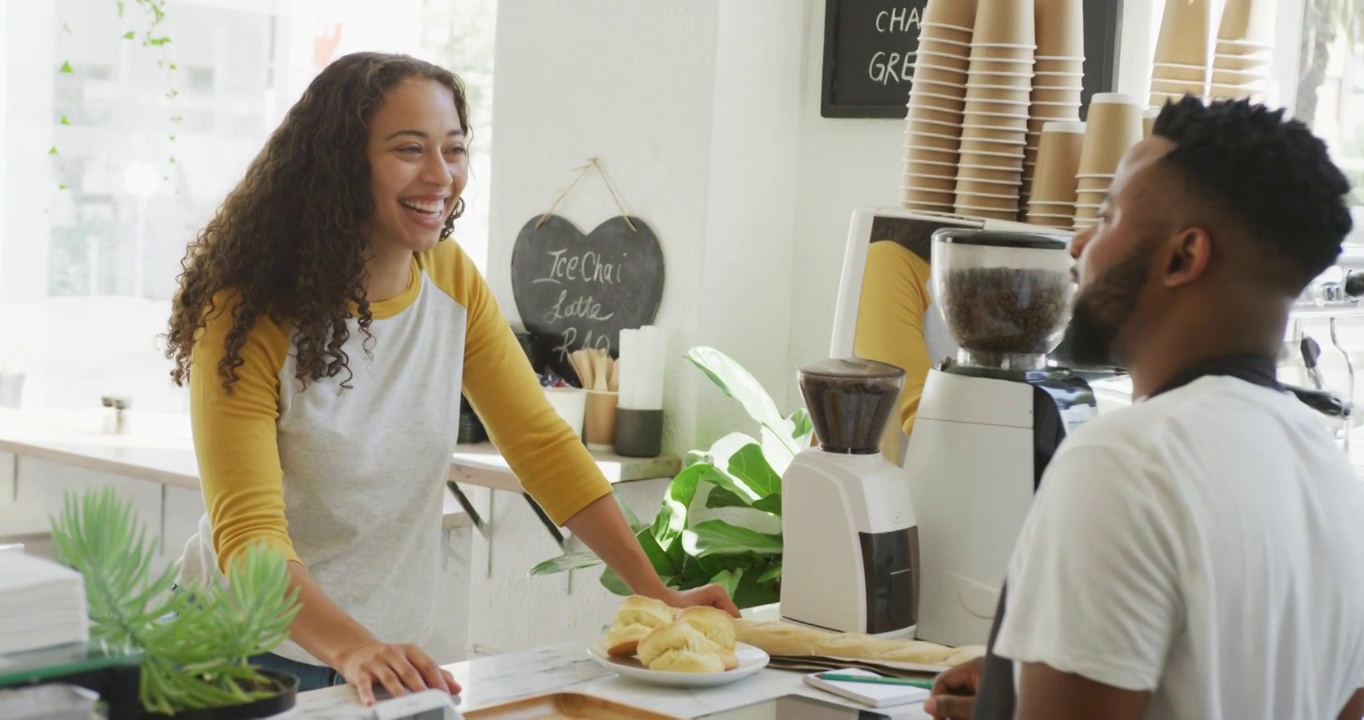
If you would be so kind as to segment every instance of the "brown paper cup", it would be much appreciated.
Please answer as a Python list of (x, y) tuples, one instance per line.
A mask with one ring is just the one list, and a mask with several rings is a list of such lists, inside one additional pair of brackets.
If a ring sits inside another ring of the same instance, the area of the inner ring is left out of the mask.
[(934, 92), (932, 86), (926, 86), (926, 89), (916, 87), (911, 90), (909, 101), (910, 105), (919, 105), (959, 113), (965, 108), (965, 100), (955, 96)]
[(1070, 204), (1074, 202), (1078, 184), (1077, 176), (1085, 135), (1085, 124), (1077, 122), (1053, 122), (1045, 126), (1038, 152), (1038, 163), (1028, 192), (1035, 202)]
[(923, 82), (928, 82), (938, 85), (947, 85), (964, 89), (967, 78), (967, 72), (942, 66), (921, 58), (916, 65), (913, 77), (913, 87), (917, 87)]
[(1036, 40), (1039, 55), (1083, 55), (1085, 51), (1084, 40), (1083, 0), (1035, 0), (1035, 16)]
[(951, 206), (955, 204), (955, 191), (937, 191), (914, 187), (902, 189), (903, 197), (908, 201), (912, 202)]
[(959, 212), (986, 211), (1002, 211), (1017, 214), (1020, 206), (1018, 197), (1000, 198), (972, 194), (958, 193), (956, 207)]
[(1029, 82), (1019, 83), (1013, 86), (995, 85), (984, 85), (978, 82), (968, 81), (966, 89), (966, 100), (1013, 104), (1025, 104), (1030, 102), (1031, 86)]
[(957, 152), (960, 139), (958, 134), (941, 133), (924, 131), (908, 135), (906, 141), (908, 147), (914, 146), (931, 148), (943, 152)]
[(1112, 174), (1121, 158), (1130, 147), (1141, 140), (1143, 131), (1142, 120), (1143, 106), (1132, 96), (1114, 93), (1101, 93), (1093, 96), (1089, 108), (1085, 137), (1079, 169), (1080, 175), (1095, 174)]
[(1031, 98), (1034, 103), (1040, 102), (1047, 103), (1060, 103), (1080, 107), (1082, 99), (1082, 89), (1057, 89), (1041, 87), (1035, 87), (1032, 93)]
[(1246, 41), (1256, 43), (1272, 43), (1275, 38), (1275, 0), (1225, 0), (1217, 36), (1219, 40)]
[(982, 141), (1004, 146), (1009, 149), (1015, 150), (1021, 154), (1026, 142), (1023, 130), (1003, 130), (986, 126), (963, 124), (961, 139), (963, 143), (970, 141)]
[(1154, 109), (1148, 109), (1143, 112), (1143, 137), (1148, 138), (1152, 136), (1154, 123), (1162, 110), (1156, 108)]
[(1033, 0), (978, 0), (974, 28), (973, 42), (1021, 44), (1032, 46), (1036, 44), (1035, 19), (1035, 8)]
[(970, 66), (970, 59), (954, 54), (942, 53), (934, 51), (926, 51), (920, 50), (916, 58), (916, 64), (928, 65), (963, 74), (967, 72)]
[(1069, 218), (1058, 218), (1044, 217), (1028, 215), (1024, 221), (1028, 224), (1043, 227), (1062, 229), (1071, 227), (1071, 222), (1068, 222)]
[(1064, 74), (1070, 76), (1084, 76), (1084, 59), (1052, 59), (1034, 58), (1034, 72), (1046, 75)]
[(1154, 93), (1160, 93), (1181, 96), (1185, 94), (1199, 95), (1206, 91), (1202, 84), (1196, 82), (1167, 80), (1153, 78), (1151, 82), (1151, 91)]
[(1012, 184), (1020, 183), (1023, 170), (1021, 163), (1016, 162), (1011, 165), (998, 166), (994, 165), (977, 165), (963, 164), (959, 167), (957, 176), (959, 180), (963, 178), (974, 180), (988, 180), (1001, 183)]
[(1052, 104), (1048, 103), (1036, 103), (1030, 107), (1030, 118), (1041, 122), (1054, 121), (1079, 121), (1079, 106), (1067, 103)]
[(964, 107), (963, 117), (975, 115), (995, 115), (1025, 119), (1029, 117), (1030, 102), (1026, 101), (1014, 103), (1010, 102), (997, 102), (982, 100), (968, 100)]
[(962, 115), (961, 111), (936, 107), (913, 101), (912, 97), (908, 105), (906, 119), (921, 119), (934, 121), (938, 123), (951, 123), (959, 126)]
[(969, 32), (974, 27), (978, 10), (977, 0), (929, 0), (924, 9), (922, 20), (925, 26), (940, 24), (957, 27)]
[(948, 214), (953, 214), (955, 210), (954, 204), (940, 204), (917, 202), (905, 199), (902, 199), (902, 206), (906, 209), (922, 212), (926, 212)]
[(920, 79), (916, 77), (913, 81), (913, 89), (922, 92), (932, 93), (936, 95), (965, 99), (966, 89), (963, 83), (952, 81), (941, 81), (934, 79), (926, 78)]
[(1155, 62), (1201, 65), (1208, 61), (1212, 31), (1212, 0), (1178, 0), (1166, 3), (1154, 54)]
[(1077, 204), (1075, 215), (1075, 225), (1077, 228), (1086, 227), (1091, 227), (1097, 223), (1087, 221), (1097, 220), (1099, 207), (1095, 206), (1084, 206)]
[(1076, 193), (1105, 193), (1111, 185), (1114, 176), (1084, 176), (1077, 174), (1076, 181)]
[(1207, 72), (1207, 67), (1202, 65), (1187, 65), (1154, 63), (1152, 67), (1152, 78), (1200, 83), (1206, 80)]
[(1211, 84), (1227, 86), (1267, 87), (1271, 78), (1269, 74), (1252, 71), (1246, 71), (1214, 69), (1211, 76)]
[(615, 392), (588, 390), (585, 405), (583, 427), (583, 439), (589, 448), (607, 450), (614, 446), (614, 431), (618, 394)]
[(905, 149), (906, 166), (917, 163), (927, 163), (937, 165), (954, 165), (959, 161), (958, 153), (955, 151), (913, 144)]
[(984, 127), (1016, 132), (1026, 132), (1028, 118), (1015, 115), (1000, 115), (988, 113), (970, 113), (963, 116), (962, 128), (969, 124), (973, 126)]
[(958, 179), (956, 188), (959, 198), (963, 193), (975, 196), (1007, 196), (1016, 200), (1019, 196), (1021, 185), (1008, 186), (985, 183), (966, 179)]
[(957, 180), (955, 176), (945, 175), (931, 175), (908, 172), (902, 176), (902, 188), (912, 188), (926, 191), (941, 192), (950, 192), (955, 190)]
[(1035, 47), (1019, 44), (984, 44), (973, 41), (969, 58), (974, 62), (992, 62), (998, 64), (1007, 64), (1016, 66), (1022, 64), (1032, 67), (1035, 63)]
[(911, 138), (920, 133), (925, 133), (933, 135), (959, 135), (961, 124), (960, 120), (952, 121), (923, 118), (911, 115), (906, 118), (905, 132), (907, 137)]
[(1029, 202), (1027, 207), (1030, 214), (1059, 217), (1073, 217), (1074, 203), (1037, 201), (1035, 198)]
[(1269, 71), (1274, 63), (1274, 56), (1261, 52), (1250, 52), (1244, 53), (1218, 45), (1217, 54), (1213, 56), (1213, 67), (1229, 70)]

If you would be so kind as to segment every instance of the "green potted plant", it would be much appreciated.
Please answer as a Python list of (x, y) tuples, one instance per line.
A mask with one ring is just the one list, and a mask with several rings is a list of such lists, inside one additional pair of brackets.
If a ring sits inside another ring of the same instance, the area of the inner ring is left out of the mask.
[[(740, 609), (778, 602), (780, 595), (782, 549), (781, 524), (781, 477), (798, 451), (809, 446), (813, 427), (804, 407), (784, 416), (758, 381), (732, 358), (713, 348), (702, 346), (690, 349), (684, 357), (703, 372), (725, 395), (738, 401), (760, 428), (758, 437), (736, 432), (721, 438), (708, 449), (688, 452), (682, 470), (669, 483), (659, 511), (650, 523), (642, 523), (623, 502), (624, 513), (659, 575), (671, 587), (685, 590), (712, 583), (723, 584)], [(529, 574), (543, 575), (599, 565), (601, 561), (591, 552), (573, 551), (537, 564)], [(617, 595), (630, 595), (630, 589), (608, 567), (602, 571), (601, 583)]]
[(282, 643), (298, 608), (295, 591), (289, 591), (286, 561), (280, 552), (263, 544), (252, 545), (229, 565), (226, 583), (171, 590), (177, 569), (172, 565), (153, 578), (152, 565), (157, 543), (148, 540), (144, 526), (134, 518), (131, 503), (119, 499), (111, 487), (67, 495), (63, 512), (52, 521), (54, 550), (58, 561), (80, 572), (84, 580), (93, 641), (119, 652), (136, 651), (143, 655), (139, 696), (145, 718), (188, 720), (268, 717), (293, 707), (299, 681), (291, 675), (258, 669), (247, 660)]

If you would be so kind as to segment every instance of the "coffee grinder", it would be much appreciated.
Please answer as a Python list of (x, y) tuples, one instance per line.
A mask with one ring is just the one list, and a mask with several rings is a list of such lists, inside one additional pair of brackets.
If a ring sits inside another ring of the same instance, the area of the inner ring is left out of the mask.
[(878, 450), (881, 435), (896, 406), (903, 381), (903, 371), (891, 365), (854, 358), (835, 358), (800, 367), (797, 378), (820, 445), (800, 451), (782, 476), (783, 573), (779, 606), (783, 620), (834, 631), (888, 635), (909, 634), (914, 624), (918, 579), (918, 538), (914, 510), (904, 469), (886, 460)]
[(1064, 336), (1075, 286), (1069, 274), (1072, 263), (1065, 236), (1035, 233), (943, 228), (932, 235), (931, 292), (959, 349), (956, 355), (929, 372), (904, 462), (922, 539), (921, 590), (916, 637), (949, 646), (986, 643), (1009, 559), (1044, 470), (1065, 435), (1098, 413), (1095, 396), (1085, 380), (1047, 358)]

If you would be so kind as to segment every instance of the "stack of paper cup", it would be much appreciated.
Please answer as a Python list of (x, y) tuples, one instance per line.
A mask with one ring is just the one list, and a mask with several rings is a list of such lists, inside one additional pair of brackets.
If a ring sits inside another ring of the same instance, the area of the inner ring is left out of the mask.
[(1025, 144), (1036, 44), (1034, 0), (979, 0), (972, 39), (961, 140), (961, 153), (956, 186), (955, 209), (958, 214), (991, 219), (1017, 221), (1023, 173), (1022, 160)]
[(1159, 108), (1147, 108), (1143, 114), (1143, 138), (1149, 138), (1153, 133), (1154, 124), (1161, 111)]
[(1027, 223), (1057, 227), (1071, 227), (1074, 220), (1079, 168), (1085, 135), (1085, 123), (1077, 121), (1052, 121), (1043, 126), (1037, 159), (1037, 169), (1032, 179), (1027, 207)]
[(1027, 139), (1024, 154), (1023, 201), (1027, 201), (1039, 150), (1043, 126), (1052, 121), (1078, 121), (1083, 88), (1084, 40), (1083, 0), (1035, 0), (1035, 21), (1038, 47), (1036, 60)]
[(1212, 21), (1212, 0), (1167, 0), (1155, 51), (1149, 102), (1149, 107), (1162, 107), (1169, 99), (1177, 100), (1187, 94), (1202, 98), (1207, 96), (1207, 81)]
[(1249, 99), (1254, 102), (1264, 102), (1273, 76), (1271, 67), (1274, 35), (1275, 3), (1271, 0), (1225, 0), (1213, 62), (1208, 95), (1212, 98)]
[(902, 204), (909, 209), (938, 212), (951, 212), (954, 206), (956, 177), (961, 137), (971, 36), (975, 15), (975, 0), (931, 0), (925, 9), (906, 117), (905, 161), (902, 179)]
[(1107, 193), (1120, 160), (1127, 150), (1143, 138), (1143, 110), (1139, 98), (1117, 93), (1095, 94), (1091, 99), (1077, 173), (1076, 203), (1073, 226), (1076, 231), (1082, 231), (1096, 224), (1099, 208)]

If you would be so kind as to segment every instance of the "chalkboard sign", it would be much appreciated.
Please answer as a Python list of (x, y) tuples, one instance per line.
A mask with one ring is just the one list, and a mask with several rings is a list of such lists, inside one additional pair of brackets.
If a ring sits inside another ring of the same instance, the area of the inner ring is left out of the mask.
[(920, 25), (928, 0), (826, 0), (822, 106), (823, 117), (904, 118), (919, 41)]
[(617, 357), (620, 331), (651, 324), (661, 303), (664, 278), (664, 259), (659, 241), (648, 225), (636, 217), (615, 216), (585, 235), (567, 219), (553, 214), (531, 218), (517, 236), (511, 260), (511, 277), (514, 300), (523, 323), (549, 350), (548, 365), (561, 376), (577, 380), (567, 354), (582, 348), (600, 348)]
[[(821, 115), (830, 118), (904, 118), (917, 54), (922, 19), (928, 0), (826, 0)], [(1086, 57), (1083, 101), (1087, 104), (1090, 96), (1097, 92), (1109, 92), (1115, 87), (1123, 0), (1084, 0)]]

